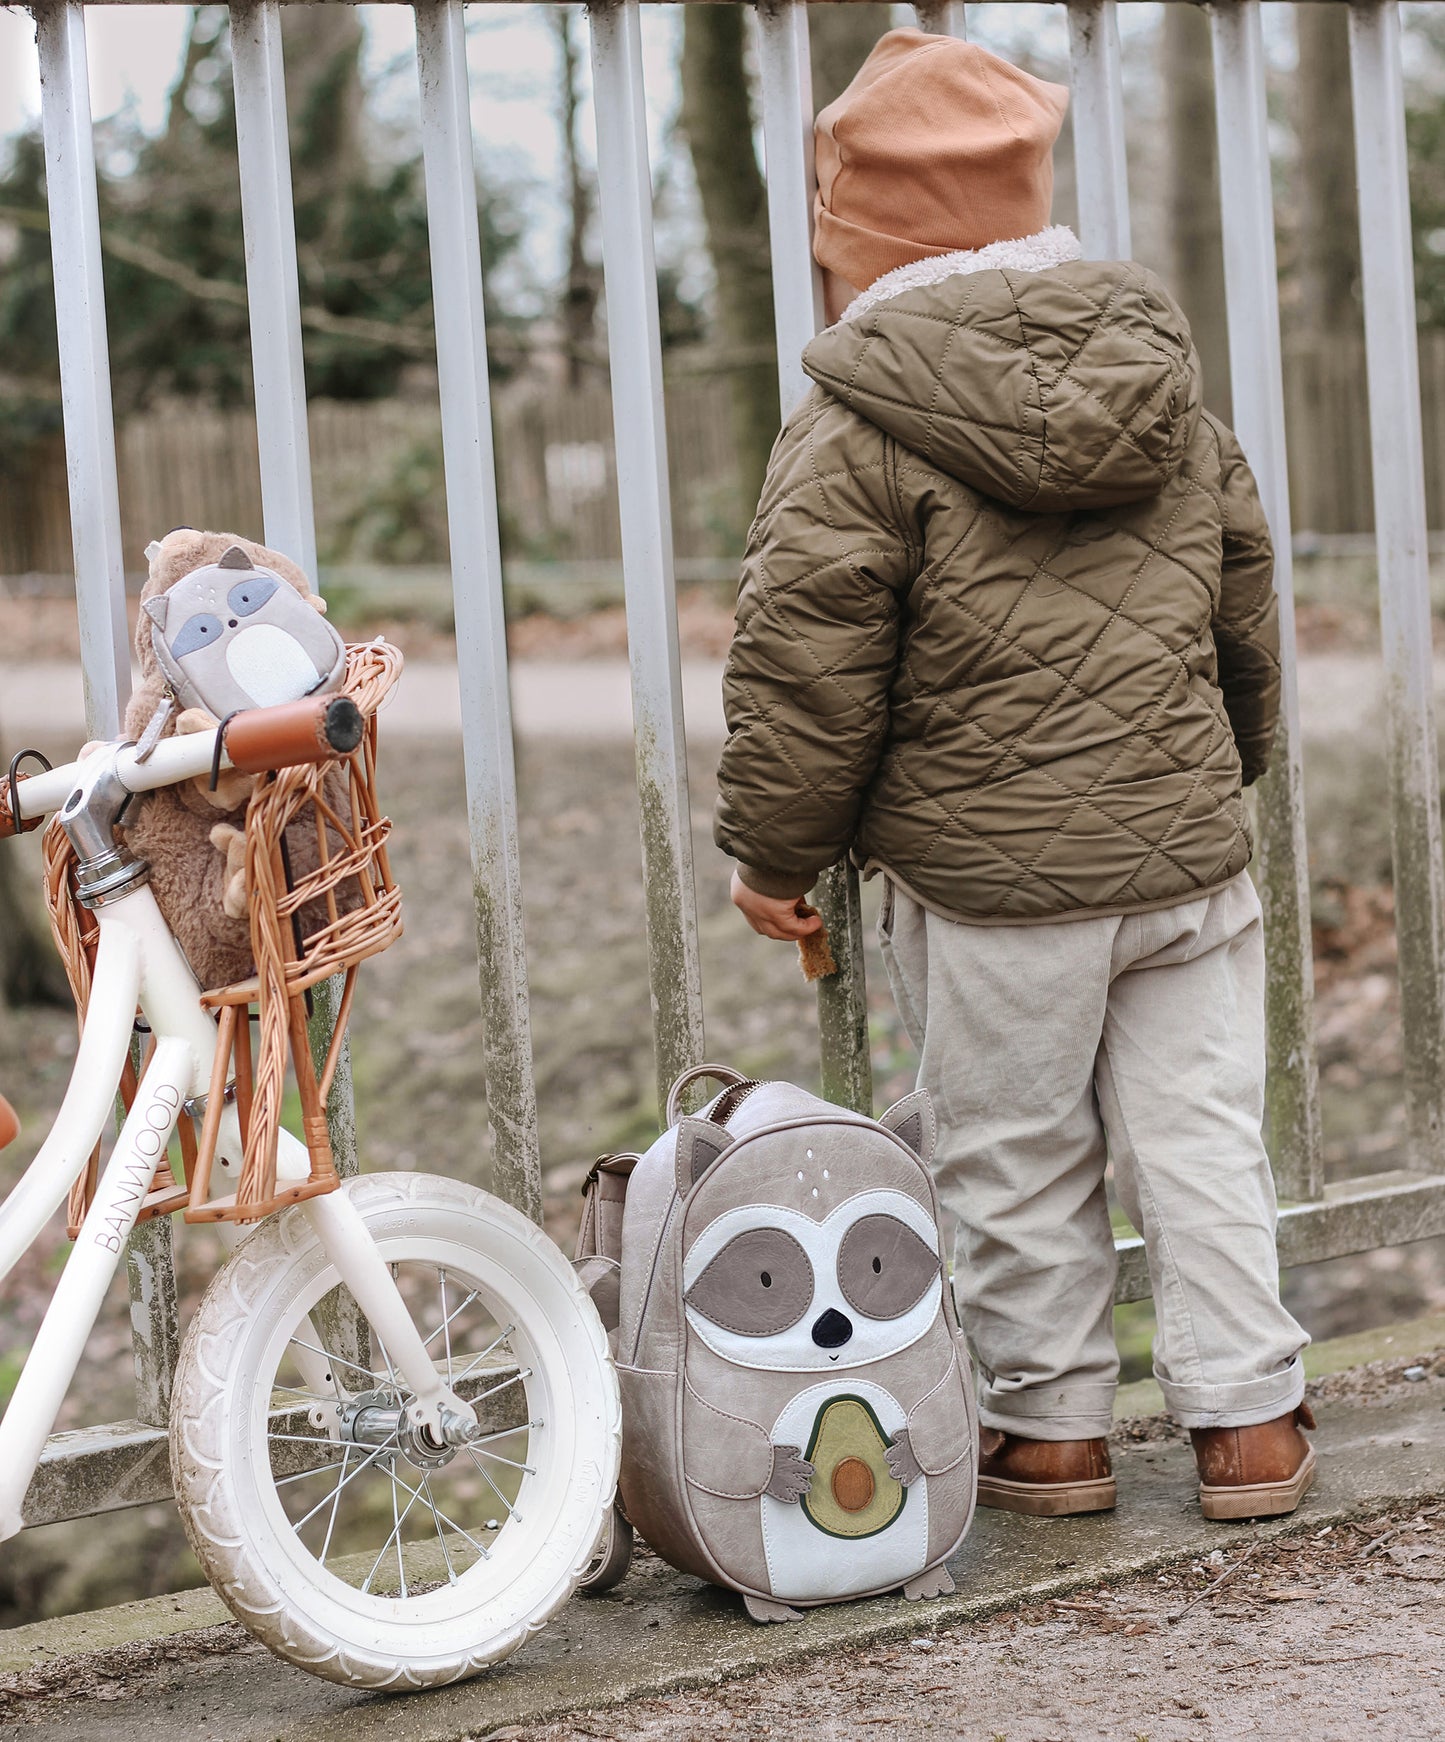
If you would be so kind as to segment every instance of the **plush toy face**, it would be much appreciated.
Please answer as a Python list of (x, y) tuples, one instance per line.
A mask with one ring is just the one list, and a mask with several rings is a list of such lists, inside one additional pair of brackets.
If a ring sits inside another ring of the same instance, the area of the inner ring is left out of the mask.
[(299, 700), (307, 695), (336, 689), (346, 663), (344, 643), (322, 616), (285, 580), (268, 570), (255, 567), (243, 550), (233, 545), (216, 563), (191, 571), (166, 592), (144, 602), (143, 608), (152, 620), (152, 643), (159, 662), (182, 707), (201, 707), (218, 719), (238, 710)]
[(685, 1310), (690, 1327), (718, 1355), (741, 1366), (779, 1370), (830, 1372), (871, 1363), (904, 1350), (926, 1333), (942, 1310), (937, 1228), (925, 1206), (902, 1191), (882, 1189), (856, 1193), (819, 1220), (799, 1210), (779, 1205), (747, 1204), (722, 1213), (697, 1237), (686, 1257), (683, 1277)]

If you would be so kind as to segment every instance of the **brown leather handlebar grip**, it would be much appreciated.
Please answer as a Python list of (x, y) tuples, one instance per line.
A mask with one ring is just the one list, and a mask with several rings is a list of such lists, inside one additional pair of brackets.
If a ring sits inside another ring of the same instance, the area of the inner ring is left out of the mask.
[(350, 697), (331, 695), (237, 713), (224, 728), (225, 751), (234, 769), (247, 773), (258, 773), (294, 766), (318, 763), (353, 752), (360, 744), (364, 729), (364, 718)]

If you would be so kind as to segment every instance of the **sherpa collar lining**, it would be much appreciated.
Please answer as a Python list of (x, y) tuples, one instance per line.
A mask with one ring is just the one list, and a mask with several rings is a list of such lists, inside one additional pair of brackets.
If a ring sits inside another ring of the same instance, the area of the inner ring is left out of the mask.
[(976, 250), (954, 252), (913, 261), (881, 276), (850, 303), (839, 320), (845, 323), (861, 316), (882, 302), (911, 291), (938, 283), (949, 277), (1001, 269), (1038, 272), (1082, 258), (1082, 248), (1069, 226), (1055, 225), (1020, 239), (996, 242)]

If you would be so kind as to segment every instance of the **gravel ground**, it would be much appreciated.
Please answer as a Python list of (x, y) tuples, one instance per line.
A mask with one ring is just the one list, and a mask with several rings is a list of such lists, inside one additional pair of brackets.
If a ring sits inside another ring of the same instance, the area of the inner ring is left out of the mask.
[(1445, 1737), (1445, 1604), (1445, 1506), (1331, 1527), (1317, 1535), (1228, 1551), (1146, 1579), (998, 1615), (985, 1623), (950, 1629), (843, 1663), (826, 1659), (725, 1684), (703, 1693), (636, 1701), (626, 1708), (587, 1712), (548, 1726), (492, 1731), (490, 1742), (567, 1742), (588, 1739), (692, 1742), (697, 1736), (807, 1738), (812, 1742), (871, 1738), (886, 1732), (967, 1742), (1221, 1742), (1250, 1737), (1308, 1736), (1327, 1742), (1373, 1737), (1409, 1742)]

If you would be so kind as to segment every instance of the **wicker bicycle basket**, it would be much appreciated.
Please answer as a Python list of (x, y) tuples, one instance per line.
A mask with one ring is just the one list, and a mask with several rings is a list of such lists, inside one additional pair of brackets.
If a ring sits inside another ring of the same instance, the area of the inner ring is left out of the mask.
[[(217, 1048), (200, 1126), (183, 1113), (179, 1129), (183, 1179), (162, 1156), (141, 1217), (185, 1210), (186, 1221), (253, 1222), (292, 1202), (330, 1192), (339, 1185), (324, 1110), (348, 1025), (358, 964), (385, 949), (402, 931), (400, 892), (391, 874), (386, 847), (391, 824), (378, 810), (375, 782), (377, 711), (399, 676), (403, 660), (397, 649), (378, 641), (349, 647), (343, 688), (366, 719), (362, 741), (352, 755), (257, 777), (245, 814), (245, 869), (255, 974), (251, 979), (202, 992), (202, 1004), (217, 1012)], [(83, 1023), (98, 934), (95, 919), (75, 898), (73, 849), (54, 821), (46, 833), (46, 890), (51, 922)], [(297, 1086), (310, 1169), (307, 1179), (277, 1183), (277, 1148), (289, 1061)], [(234, 1098), (244, 1150), (234, 1189), (213, 1196), (212, 1178), (223, 1111)], [(308, 1031), (309, 991), (334, 976), (343, 977), (329, 1044), (319, 1064)], [(77, 1232), (94, 1191), (96, 1156), (70, 1196), (71, 1235)], [(128, 1106), (136, 1081), (128, 1069), (121, 1090)]]

